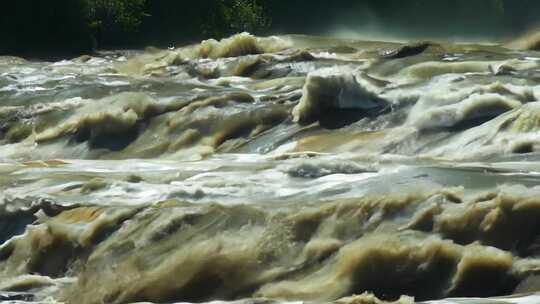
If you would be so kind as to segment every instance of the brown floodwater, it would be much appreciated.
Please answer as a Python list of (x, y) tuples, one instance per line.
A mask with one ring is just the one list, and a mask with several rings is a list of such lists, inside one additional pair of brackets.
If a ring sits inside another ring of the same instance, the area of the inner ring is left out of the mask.
[(56, 62), (27, 61), (16, 57), (0, 57), (0, 301), (19, 303), (237, 303), (335, 303), (342, 304), (423, 303), (436, 304), (475, 303), (540, 304), (540, 196), (540, 53), (513, 45), (371, 42), (311, 36), (257, 37), (244, 33), (219, 41), (212, 40), (168, 50), (115, 51)]

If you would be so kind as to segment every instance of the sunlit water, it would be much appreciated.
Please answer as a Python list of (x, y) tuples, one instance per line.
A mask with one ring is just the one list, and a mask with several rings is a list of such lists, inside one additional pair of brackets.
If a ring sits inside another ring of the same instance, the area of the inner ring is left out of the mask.
[(243, 34), (219, 42), (211, 41), (178, 49), (104, 53), (98, 57), (87, 56), (59, 62), (31, 62), (12, 57), (0, 57), (0, 300), (48, 303), (194, 303), (374, 303), (388, 302), (539, 304), (540, 230), (540, 52), (511, 50), (495, 45), (403, 44), (344, 40), (304, 36), (259, 38)]

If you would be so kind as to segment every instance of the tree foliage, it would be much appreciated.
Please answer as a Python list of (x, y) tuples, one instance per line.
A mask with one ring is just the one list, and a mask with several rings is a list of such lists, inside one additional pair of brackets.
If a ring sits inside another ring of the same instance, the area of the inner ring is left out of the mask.
[(144, 14), (146, 0), (81, 0), (85, 9), (85, 15), (88, 20), (91, 27), (96, 27), (100, 26), (106, 28), (119, 28), (123, 30), (135, 30), (141, 25), (145, 12)]
[(82, 13), (93, 38), (98, 44), (113, 45), (118, 42), (120, 46), (136, 34), (140, 28), (144, 18), (146, 16), (145, 11), (146, 0), (76, 0), (81, 2), (84, 9)]
[(229, 5), (224, 5), (222, 13), (225, 18), (225, 24), (227, 24), (232, 32), (241, 32), (245, 31), (255, 33), (263, 32), (269, 28), (271, 24), (271, 20), (265, 13), (264, 6), (253, 0), (235, 0)]
[[(188, 39), (215, 38), (219, 38), (230, 35), (234, 33), (246, 31), (256, 34), (265, 33), (269, 28), (271, 22), (263, 0), (202, 0), (196, 3), (187, 4), (172, 0), (163, 0), (161, 1), (148, 1), (147, 9), (150, 16), (147, 23), (143, 23), (142, 27), (145, 31), (149, 25), (154, 28), (158, 27), (173, 28), (177, 36), (183, 36)], [(181, 18), (176, 18), (173, 16), (181, 16)]]

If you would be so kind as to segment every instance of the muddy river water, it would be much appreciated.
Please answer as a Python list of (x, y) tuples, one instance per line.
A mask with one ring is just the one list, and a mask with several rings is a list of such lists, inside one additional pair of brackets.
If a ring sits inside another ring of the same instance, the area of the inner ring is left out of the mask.
[(0, 300), (13, 303), (243, 303), (308, 303), (379, 304), (385, 302), (447, 304), (538, 304), (540, 298), (540, 210), (540, 52), (518, 50), (496, 45), (370, 42), (309, 36), (257, 37), (244, 33), (220, 41), (210, 40), (177, 49), (109, 52), (56, 62), (28, 61), (13, 57), (0, 57)]

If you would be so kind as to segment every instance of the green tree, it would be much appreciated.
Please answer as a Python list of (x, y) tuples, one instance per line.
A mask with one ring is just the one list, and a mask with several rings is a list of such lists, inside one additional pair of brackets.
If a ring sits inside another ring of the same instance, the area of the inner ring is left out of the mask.
[(134, 30), (139, 27), (145, 14), (144, 11), (146, 0), (83, 0), (86, 10), (86, 16), (92, 26), (102, 26), (106, 28), (118, 28), (122, 30)]
[(207, 37), (218, 38), (230, 35), (235, 33), (247, 31), (253, 34), (259, 34), (264, 33), (270, 28), (271, 20), (267, 14), (264, 5), (255, 0), (215, 0), (214, 5), (213, 14), (210, 14), (209, 19), (201, 24), (201, 28), (203, 35)]
[(134, 35), (140, 27), (145, 16), (145, 8), (146, 0), (81, 0), (84, 8), (83, 14), (85, 19), (92, 34), (99, 45), (120, 46), (134, 37)]
[(226, 7), (223, 13), (225, 14), (227, 24), (229, 24), (231, 30), (235, 32), (240, 32), (247, 31), (255, 34), (267, 31), (271, 24), (271, 20), (265, 13), (264, 7), (260, 4), (253, 0), (235, 0), (230, 6)]

